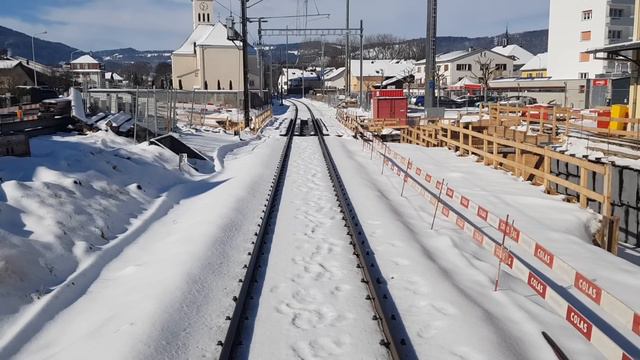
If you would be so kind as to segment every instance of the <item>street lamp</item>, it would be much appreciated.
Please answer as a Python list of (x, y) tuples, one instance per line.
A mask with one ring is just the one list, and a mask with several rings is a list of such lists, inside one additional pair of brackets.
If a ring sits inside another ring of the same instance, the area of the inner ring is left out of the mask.
[(32, 66), (34, 74), (34, 79), (35, 87), (38, 87), (37, 72), (35, 66), (36, 59), (35, 58), (35, 45), (34, 38), (36, 37), (34, 36), (47, 34), (47, 31), (43, 31), (43, 32), (35, 34), (32, 35), (32, 55), (34, 64), (32, 64)]
[(377, 74), (381, 74), (381, 80), (379, 88), (379, 90), (381, 90), (383, 85), (384, 79), (384, 69), (382, 68), (375, 71)]
[(70, 60), (69, 63), (70, 65), (73, 60), (73, 56), (74, 54), (79, 52), (83, 52), (83, 50), (78, 49), (74, 51), (73, 51), (70, 56)]

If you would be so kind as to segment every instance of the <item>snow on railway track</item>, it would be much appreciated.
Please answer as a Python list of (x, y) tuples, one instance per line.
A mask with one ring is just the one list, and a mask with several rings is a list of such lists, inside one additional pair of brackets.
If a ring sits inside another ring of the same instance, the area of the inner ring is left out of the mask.
[[(381, 312), (375, 291), (371, 291), (370, 272), (362, 270), (371, 262), (369, 254), (360, 256), (360, 247), (354, 247), (353, 226), (343, 212), (349, 212), (349, 218), (356, 218), (351, 210), (345, 210), (336, 193), (340, 188), (328, 168), (323, 139), (316, 137), (292, 137), (296, 128), (294, 120), (290, 127), (290, 149), (285, 149), (279, 175), (274, 178), (274, 189), (261, 230), (258, 234), (257, 246), (244, 281), (248, 289), (237, 298), (237, 306), (220, 358), (365, 358), (370, 359), (399, 358), (385, 322), (386, 316)], [(311, 114), (311, 110), (301, 107), (299, 119), (308, 119), (318, 133), (323, 133), (323, 125)]]

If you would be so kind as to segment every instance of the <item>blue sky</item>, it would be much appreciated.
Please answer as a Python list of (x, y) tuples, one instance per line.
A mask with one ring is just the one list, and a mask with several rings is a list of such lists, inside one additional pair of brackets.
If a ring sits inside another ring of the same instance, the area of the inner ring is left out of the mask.
[[(58, 41), (87, 51), (125, 47), (133, 47), (144, 50), (151, 49), (175, 49), (187, 37), (191, 29), (191, 0), (0, 0), (0, 24), (26, 33), (49, 32), (41, 38), (53, 41)], [(507, 23), (513, 32), (547, 28), (549, 0), (439, 0), (439, 35), (468, 36), (494, 35), (503, 31)], [(426, 0), (351, 0), (351, 16), (354, 27), (360, 19), (365, 19), (365, 32), (370, 33), (389, 33), (406, 38), (423, 37), (424, 29)], [(330, 27), (343, 26), (345, 22), (345, 0), (309, 0), (310, 14), (317, 9), (322, 13), (332, 13), (330, 19), (315, 20), (309, 23), (310, 27)], [(297, 14), (297, 0), (265, 0), (249, 10), (249, 16), (268, 16)], [(215, 17), (223, 19), (230, 13), (219, 4), (230, 7), (237, 15), (239, 6), (239, 0), (217, 0)], [(296, 26), (295, 20), (271, 21), (266, 27)]]

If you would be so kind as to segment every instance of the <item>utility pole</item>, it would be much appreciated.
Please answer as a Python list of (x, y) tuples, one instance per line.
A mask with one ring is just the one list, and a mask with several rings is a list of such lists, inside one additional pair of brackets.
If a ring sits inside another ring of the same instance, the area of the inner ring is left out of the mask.
[(31, 36), (32, 38), (32, 52), (33, 62), (32, 66), (33, 70), (35, 87), (38, 87), (38, 83), (36, 67), (35, 48), (35, 44), (34, 37), (38, 35), (42, 35), (47, 34), (47, 31), (43, 31), (45, 32), (38, 33)]
[(243, 65), (243, 95), (244, 99), (243, 103), (244, 113), (244, 122), (245, 128), (249, 128), (251, 124), (250, 105), (249, 76), (248, 53), (248, 30), (247, 7), (247, 0), (241, 0), (242, 43), (243, 45), (242, 49)]
[(363, 59), (364, 45), (363, 41), (364, 33), (363, 20), (360, 20), (360, 65), (359, 98), (359, 104), (361, 108), (363, 108), (364, 98), (364, 94), (363, 83), (364, 79), (363, 72)]
[(324, 61), (325, 53), (325, 41), (324, 36), (321, 36), (321, 65), (322, 85), (322, 89), (323, 99), (324, 101), (325, 91), (325, 59)]
[[(347, 31), (345, 47), (345, 74), (346, 78), (345, 85), (346, 94), (347, 98), (351, 92), (351, 80), (350, 57), (350, 35), (349, 31)], [(345, 29), (350, 29), (350, 0), (346, 0), (346, 24)]]
[(437, 25), (437, 0), (427, 0), (426, 19), (426, 41), (425, 46), (426, 50), (425, 75), (425, 92), (424, 101), (425, 115), (427, 115), (428, 109), (433, 108), (435, 95), (435, 61), (436, 47)]

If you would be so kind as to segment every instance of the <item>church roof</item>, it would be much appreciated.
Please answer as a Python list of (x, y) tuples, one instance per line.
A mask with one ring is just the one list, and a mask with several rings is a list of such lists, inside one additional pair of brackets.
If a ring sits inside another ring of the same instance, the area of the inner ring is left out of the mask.
[(225, 47), (241, 48), (242, 46), (241, 42), (235, 42), (227, 39), (227, 29), (225, 25), (219, 22), (218, 21), (215, 25), (201, 24), (197, 26), (189, 37), (180, 48), (173, 52), (176, 54), (194, 54), (194, 48), (193, 50), (194, 43), (198, 46)]

